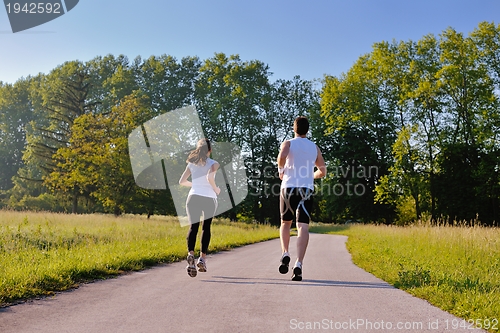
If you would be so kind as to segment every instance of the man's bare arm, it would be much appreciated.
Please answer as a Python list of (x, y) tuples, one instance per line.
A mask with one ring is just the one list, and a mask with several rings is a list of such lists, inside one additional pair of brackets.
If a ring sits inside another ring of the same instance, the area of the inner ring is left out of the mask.
[(325, 162), (319, 147), (317, 147), (317, 158), (315, 162), (315, 167), (316, 165), (317, 169), (314, 173), (314, 179), (317, 179), (325, 177), (327, 172)]
[(290, 143), (287, 139), (287, 141), (284, 141), (281, 145), (280, 151), (278, 155), (277, 161), (278, 165), (279, 179), (283, 180), (284, 173), (283, 169), (285, 165), (287, 156), (288, 156), (290, 149)]
[(284, 168), (286, 161), (286, 159), (289, 153), (290, 149), (290, 143), (287, 139), (287, 141), (284, 141), (281, 145), (280, 152), (279, 152), (277, 160), (278, 164), (278, 168)]

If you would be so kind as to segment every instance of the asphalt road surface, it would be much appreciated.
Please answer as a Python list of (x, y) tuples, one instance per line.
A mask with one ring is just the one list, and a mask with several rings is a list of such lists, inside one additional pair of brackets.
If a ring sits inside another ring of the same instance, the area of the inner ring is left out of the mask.
[[(74, 290), (57, 294), (53, 297), (31, 301), (17, 305), (0, 309), (0, 332), (5, 333), (105, 333), (112, 332), (137, 333), (174, 332), (350, 332), (483, 332), (476, 329), (460, 328), (461, 320), (384, 282), (354, 265), (345, 247), (346, 237), (340, 236), (312, 234), (303, 267), (303, 282), (291, 281), (291, 273), (282, 276), (278, 271), (281, 252), (279, 239), (243, 247), (209, 256), (207, 261), (208, 271), (192, 279), (187, 275), (185, 262), (164, 265), (103, 281), (83, 285)], [(291, 238), (292, 265), (295, 260), (295, 237)]]

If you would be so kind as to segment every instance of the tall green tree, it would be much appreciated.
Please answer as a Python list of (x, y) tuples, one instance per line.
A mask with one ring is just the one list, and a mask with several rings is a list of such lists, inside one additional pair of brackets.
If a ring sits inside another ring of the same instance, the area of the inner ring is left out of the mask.
[(0, 166), (0, 191), (4, 191), (10, 189), (14, 186), (12, 179), (20, 168), (24, 166), (22, 156), (26, 140), (26, 126), (33, 118), (33, 111), (29, 95), (30, 92), (29, 87), (31, 78), (17, 80), (14, 84), (4, 84), (0, 82)]
[[(268, 79), (270, 74), (268, 66), (259, 61), (242, 61), (238, 55), (232, 55), (228, 57), (224, 54), (218, 53), (212, 58), (206, 60), (201, 67), (199, 79), (196, 85), (196, 103), (206, 135), (214, 141), (235, 143), (241, 148), (250, 182), (248, 198), (237, 209), (244, 214), (252, 216), (258, 219), (262, 219), (262, 195), (260, 190), (263, 183), (264, 171), (265, 166), (262, 149), (265, 138), (263, 134), (265, 110), (269, 108), (271, 86)], [(234, 220), (237, 211), (233, 210), (229, 213)]]
[[(72, 61), (59, 66), (41, 80), (38, 88), (33, 92), (41, 102), (40, 111), (41, 117), (34, 122), (32, 128), (34, 132), (29, 141), (26, 154), (31, 154), (32, 158), (38, 160), (44, 178), (57, 168), (57, 162), (53, 157), (57, 150), (70, 145), (71, 129), (76, 118), (93, 111), (99, 101), (89, 101), (88, 96), (92, 87), (87, 70), (84, 64), (77, 61)], [(77, 212), (78, 198), (81, 194), (81, 188), (74, 187), (69, 194), (72, 201), (72, 212)]]
[[(486, 154), (496, 154), (497, 143), (494, 129), (498, 123), (499, 115), (498, 97), (495, 93), (494, 79), (490, 75), (487, 64), (473, 39), (448, 28), (441, 36), (440, 42), (442, 67), (437, 75), (441, 83), (441, 89), (446, 96), (445, 111), (450, 117), (450, 121), (447, 127), (448, 134), (443, 146), (440, 161), (441, 174), (439, 178), (440, 185), (438, 195), (439, 212), (443, 215), (458, 219), (472, 219), (478, 217), (485, 220), (486, 216), (479, 216), (478, 208), (485, 197), (477, 192), (478, 180), (486, 177), (477, 174), (477, 170), (493, 170), (493, 167), (479, 166), (484, 162), (492, 159), (481, 159), (477, 157)], [(459, 182), (456, 175), (461, 176)], [(442, 191), (446, 187), (450, 191)]]
[(112, 112), (97, 114), (87, 113), (75, 119), (70, 140), (70, 146), (59, 149), (54, 158), (60, 162), (57, 171), (52, 172), (46, 181), (50, 185), (52, 190), (65, 192), (71, 189), (77, 188), (81, 191), (89, 191), (92, 197), (100, 203), (104, 209), (118, 215), (126, 211), (136, 211), (135, 207), (136, 203), (143, 203), (146, 199), (147, 194), (135, 185), (128, 150), (128, 134), (143, 122), (151, 117), (153, 113), (149, 106), (148, 97), (136, 93), (122, 99), (119, 105), (113, 107)]
[(151, 106), (157, 116), (158, 115), (188, 105), (194, 104), (194, 91), (199, 73), (200, 61), (197, 57), (184, 57), (179, 61), (171, 56), (163, 55), (159, 57), (153, 56), (143, 61), (137, 66), (139, 89), (148, 95), (151, 101)]
[(378, 67), (378, 63), (372, 59), (372, 55), (365, 55), (359, 59), (351, 69), (340, 77), (326, 77), (323, 86), (321, 97), (321, 115), (325, 121), (327, 134), (332, 136), (333, 145), (330, 151), (325, 154), (326, 160), (330, 162), (328, 166), (332, 176), (321, 185), (330, 193), (326, 199), (332, 216), (334, 220), (343, 220), (358, 219), (366, 221), (375, 220), (390, 221), (392, 214), (392, 208), (386, 204), (374, 204), (374, 189), (379, 177), (386, 174), (391, 162), (391, 147), (395, 139), (395, 129), (397, 125), (396, 111), (390, 107), (391, 103), (384, 95), (385, 83)]

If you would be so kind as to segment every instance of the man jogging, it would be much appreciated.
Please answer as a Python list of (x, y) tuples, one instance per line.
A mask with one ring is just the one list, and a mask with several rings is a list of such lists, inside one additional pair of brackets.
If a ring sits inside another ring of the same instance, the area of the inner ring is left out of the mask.
[[(280, 235), (282, 254), (279, 270), (280, 274), (285, 274), (289, 271), (290, 256), (289, 251), (290, 231), (293, 218), (295, 217), (298, 232), (297, 243), (297, 259), (293, 268), (292, 281), (302, 281), (302, 265), (309, 239), (309, 230), (310, 214), (312, 207), (312, 198), (314, 187), (314, 180), (326, 176), (326, 165), (320, 150), (315, 143), (306, 138), (309, 127), (308, 118), (300, 116), (294, 120), (294, 128), (295, 138), (282, 143), (278, 159), (278, 166), (279, 176), (282, 181), (280, 193), (280, 208), (281, 218)], [(317, 170), (313, 171), (316, 165)]]

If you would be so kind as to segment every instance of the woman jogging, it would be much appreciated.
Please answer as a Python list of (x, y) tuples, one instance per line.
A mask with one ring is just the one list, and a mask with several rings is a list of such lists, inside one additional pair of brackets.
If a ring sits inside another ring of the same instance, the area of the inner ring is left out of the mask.
[[(198, 142), (195, 150), (190, 153), (187, 159), (187, 166), (180, 179), (179, 184), (184, 186), (191, 187), (186, 203), (186, 211), (190, 226), (187, 237), (188, 252), (187, 263), (188, 261), (187, 272), (190, 277), (195, 277), (197, 273), (196, 265), (200, 272), (207, 272), (206, 257), (211, 235), (211, 226), (212, 218), (215, 214), (217, 207), (217, 196), (220, 192), (220, 188), (215, 185), (215, 174), (219, 167), (219, 163), (210, 158), (211, 146), (209, 139), (201, 139)], [(199, 258), (195, 266), (194, 249), (199, 228), (201, 215), (203, 215), (203, 223), (201, 237), (201, 252)], [(192, 181), (187, 180), (191, 174)]]

